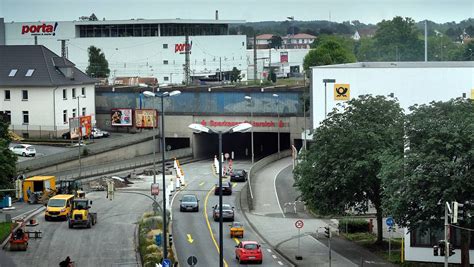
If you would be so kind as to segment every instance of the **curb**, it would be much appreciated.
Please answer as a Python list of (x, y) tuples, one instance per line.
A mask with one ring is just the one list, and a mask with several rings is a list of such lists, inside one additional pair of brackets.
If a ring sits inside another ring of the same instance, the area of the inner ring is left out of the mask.
[[(299, 266), (294, 262), (288, 257), (279, 249), (275, 247), (264, 237), (260, 233), (252, 222), (248, 219), (247, 214), (248, 207), (248, 203), (244, 203), (245, 199), (242, 197), (244, 190), (247, 190), (248, 183), (247, 182), (239, 193), (239, 200), (240, 198), (239, 204), (246, 221), (260, 239), (261, 239), (275, 251), (276, 251), (278, 255), (285, 259), (290, 265), (290, 266), (294, 267)], [(246, 206), (242, 204), (247, 204)], [(245, 209), (242, 207), (246, 207)]]
[[(24, 218), (25, 222), (31, 219), (31, 217), (35, 216), (39, 213), (45, 210), (45, 208), (46, 207), (42, 206), (38, 208), (33, 210), (27, 215)], [(9, 235), (0, 243), (0, 247), (3, 249), (5, 248), (6, 244), (7, 244), (9, 239)], [(12, 230), (15, 231), (22, 225), (18, 225)], [(18, 217), (17, 215), (15, 218)], [(13, 218), (12, 219), (13, 221)]]

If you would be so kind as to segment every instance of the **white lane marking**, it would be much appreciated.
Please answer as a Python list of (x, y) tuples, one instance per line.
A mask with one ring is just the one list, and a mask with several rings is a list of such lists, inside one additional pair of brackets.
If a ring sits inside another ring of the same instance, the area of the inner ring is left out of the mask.
[(279, 266), (280, 265), (285, 265), (280, 261), (278, 261)]
[(273, 254), (272, 255), (272, 256), (275, 260), (277, 257), (277, 256)]
[(270, 254), (272, 252), (271, 249), (267, 249), (267, 250)]
[(284, 213), (279, 200), (278, 193), (276, 187), (276, 179), (281, 171), (289, 166), (285, 166), (284, 168), (278, 171), (274, 178), (274, 188), (275, 194), (277, 201), (278, 206), (284, 218), (286, 217)]

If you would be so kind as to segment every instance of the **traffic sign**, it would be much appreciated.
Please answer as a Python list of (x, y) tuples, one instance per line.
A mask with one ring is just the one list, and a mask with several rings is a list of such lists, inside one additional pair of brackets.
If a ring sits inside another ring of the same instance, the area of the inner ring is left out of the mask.
[(225, 159), (227, 159), (231, 156), (230, 155), (229, 153), (225, 153), (224, 155)]
[(195, 266), (197, 263), (197, 258), (194, 256), (190, 256), (189, 258), (188, 256), (187, 263), (191, 266)]
[(390, 227), (393, 227), (394, 225), (394, 221), (392, 217), (387, 217), (386, 221), (386, 225)]
[(151, 184), (151, 195), (155, 196), (159, 195), (159, 184), (157, 183), (153, 183), (155, 184)]
[(163, 259), (162, 265), (164, 266), (162, 267), (171, 267), (171, 261), (168, 259)]
[(300, 229), (301, 228), (304, 226), (304, 222), (301, 220), (297, 220), (295, 223), (296, 228)]

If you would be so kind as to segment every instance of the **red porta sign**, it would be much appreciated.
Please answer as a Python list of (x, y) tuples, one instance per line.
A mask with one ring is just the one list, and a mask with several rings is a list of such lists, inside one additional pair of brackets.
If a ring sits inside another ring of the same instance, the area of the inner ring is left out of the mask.
[(180, 44), (175, 44), (175, 53), (179, 53), (182, 54), (186, 52), (186, 51), (190, 52), (192, 47), (192, 42), (189, 44), (182, 43)]
[(55, 35), (55, 32), (58, 25), (57, 21), (56, 23), (52, 24), (48, 24), (44, 23), (35, 25), (22, 25), (21, 35), (30, 33), (32, 35)]

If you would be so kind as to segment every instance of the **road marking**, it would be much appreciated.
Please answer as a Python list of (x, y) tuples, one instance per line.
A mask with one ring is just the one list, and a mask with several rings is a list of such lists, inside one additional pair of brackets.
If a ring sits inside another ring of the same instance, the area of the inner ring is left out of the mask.
[(270, 254), (272, 252), (271, 249), (267, 249), (267, 250)]
[[(214, 185), (208, 192), (205, 198), (203, 213), (204, 217), (206, 221), (211, 238), (215, 246), (218, 253), (219, 254), (220, 254), (219, 247), (212, 231), (210, 224), (209, 219), (207, 215), (207, 206), (209, 195), (210, 195), (212, 191), (213, 193)], [(228, 267), (228, 265), (224, 258), (224, 266), (227, 267)]]
[(284, 212), (281, 206), (279, 199), (277, 190), (276, 185), (276, 180), (278, 176), (278, 174), (284, 169), (282, 169), (278, 171), (274, 178), (274, 189), (277, 202), (279, 208), (284, 218), (286, 217)]
[(199, 183), (199, 186), (205, 185), (203, 184), (206, 182), (203, 182)]
[(191, 234), (187, 234), (187, 240), (189, 243), (193, 243), (194, 239), (193, 241)]
[(280, 265), (285, 265), (280, 261), (278, 261), (279, 266)]
[(238, 186), (237, 185), (237, 183), (235, 182), (231, 185), (234, 187)]
[(273, 254), (272, 255), (272, 256), (275, 260), (277, 257), (277, 256)]
[(239, 239), (235, 238), (233, 238), (236, 243), (239, 244), (240, 243)]

